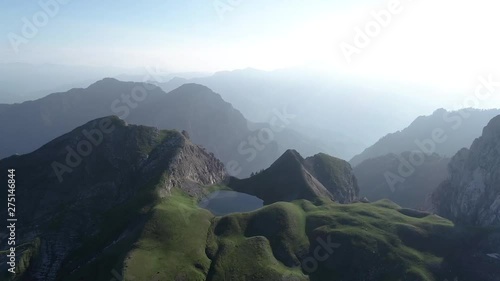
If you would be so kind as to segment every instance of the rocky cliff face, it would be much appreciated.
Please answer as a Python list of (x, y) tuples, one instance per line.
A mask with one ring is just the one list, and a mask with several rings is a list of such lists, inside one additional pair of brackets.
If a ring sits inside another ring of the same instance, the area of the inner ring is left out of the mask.
[(433, 201), (437, 212), (442, 215), (460, 223), (485, 226), (500, 226), (500, 116), (497, 116), (484, 128), (482, 137), (475, 140), (469, 149), (462, 149), (452, 158), (449, 168), (450, 175), (449, 179), (442, 183), (433, 196)]
[(291, 201), (299, 199), (314, 200), (318, 198), (326, 198), (343, 203), (348, 203), (354, 201), (357, 197), (359, 191), (356, 180), (351, 167), (348, 162), (324, 154), (320, 154), (304, 159), (296, 150), (288, 150), (275, 162), (267, 169), (248, 179), (240, 180), (233, 178), (230, 183), (230, 187), (236, 190), (257, 196), (263, 200), (265, 204), (269, 204), (279, 201)]
[[(159, 130), (151, 127), (128, 125), (116, 117), (104, 117), (90, 122), (50, 142), (32, 153), (20, 156), (13, 156), (0, 161), (0, 170), (15, 169), (17, 184), (16, 197), (18, 245), (25, 244), (30, 246), (18, 249), (37, 258), (26, 258), (24, 280), (56, 280), (61, 269), (70, 268), (76, 263), (74, 251), (80, 248), (78, 256), (85, 260), (89, 260), (108, 245), (133, 234), (133, 230), (141, 223), (149, 204), (172, 193), (172, 189), (177, 188), (195, 196), (202, 192), (200, 186), (218, 183), (224, 179), (225, 171), (222, 163), (211, 154), (193, 144), (179, 132)], [(0, 248), (6, 248), (6, 241), (0, 241)], [(3, 223), (7, 220), (3, 212), (0, 216)], [(2, 193), (2, 200), (6, 200), (6, 193)], [(5, 261), (0, 262), (5, 267)]]

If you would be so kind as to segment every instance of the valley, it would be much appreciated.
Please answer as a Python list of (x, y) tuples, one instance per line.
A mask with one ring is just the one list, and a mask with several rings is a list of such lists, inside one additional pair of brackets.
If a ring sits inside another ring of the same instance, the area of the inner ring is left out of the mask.
[[(16, 267), (16, 278), (5, 276), (6, 280), (108, 280), (118, 273), (123, 280), (358, 280), (441, 280), (449, 279), (471, 280), (480, 276), (480, 280), (495, 280), (500, 273), (492, 254), (500, 250), (497, 243), (500, 231), (493, 220), (479, 228), (451, 217), (455, 222), (429, 212), (402, 207), (385, 198), (372, 202), (360, 198), (356, 173), (347, 162), (325, 154), (304, 158), (296, 151), (288, 150), (268, 168), (246, 179), (237, 179), (227, 174), (222, 163), (211, 154), (191, 142), (187, 136), (175, 131), (163, 131), (150, 127), (130, 125), (116, 117), (110, 116), (94, 120), (48, 143), (32, 153), (9, 157), (0, 161), (0, 168), (15, 167), (21, 188), (18, 194), (20, 224), (18, 230), (22, 264)], [(66, 160), (68, 145), (79, 147), (88, 142), (88, 135), (99, 141), (63, 178), (47, 164)], [(494, 119), (486, 135), (499, 132)], [(408, 186), (407, 192), (418, 190), (418, 179), (415, 186)], [(449, 215), (444, 209), (438, 209), (438, 214)], [(103, 123), (108, 131), (101, 133)], [(418, 171), (424, 177), (428, 171)]]
[(500, 42), (498, 34), (500, 1), (441, 1), (358, 0), (348, 1), (188, 0), (102, 1), (38, 0), (34, 1), (0, 1), (0, 181), (0, 281), (500, 281)]

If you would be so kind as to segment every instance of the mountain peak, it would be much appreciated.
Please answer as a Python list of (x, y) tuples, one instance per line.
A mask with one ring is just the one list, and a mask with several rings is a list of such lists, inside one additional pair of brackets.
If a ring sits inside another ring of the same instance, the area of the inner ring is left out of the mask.
[(82, 127), (90, 126), (92, 124), (101, 123), (105, 121), (108, 121), (113, 125), (121, 127), (125, 127), (128, 126), (127, 122), (119, 118), (118, 116), (114, 115), (110, 115), (108, 116), (107, 116), (99, 118), (92, 120), (81, 126)]
[(436, 115), (441, 116), (447, 112), (449, 112), (445, 109), (443, 108), (439, 108), (435, 110), (432, 114), (432, 115)]
[(230, 186), (235, 190), (257, 196), (265, 202), (265, 204), (269, 204), (279, 201), (291, 201), (300, 199), (313, 200), (324, 198), (344, 203), (352, 202), (356, 199), (358, 191), (356, 180), (353, 174), (350, 166), (346, 161), (340, 160), (338, 163), (332, 164), (332, 159), (337, 159), (325, 154), (319, 154), (316, 156), (305, 159), (295, 150), (288, 150), (280, 157), (267, 169), (250, 178), (242, 180), (232, 179)]
[(132, 92), (136, 86), (143, 86), (149, 93), (153, 90), (158, 91), (162, 91), (160, 87), (156, 86), (156, 85), (145, 82), (123, 81), (111, 77), (107, 77), (93, 83), (86, 89), (93, 90), (97, 89), (102, 90), (106, 90), (114, 91), (117, 89), (123, 89), (127, 88), (126, 92)]
[(351, 166), (347, 161), (334, 157), (324, 153), (320, 153), (305, 159), (304, 164), (309, 172), (325, 186), (329, 193), (333, 195), (334, 199), (343, 203), (347, 203), (353, 201), (358, 197), (359, 191), (358, 183)]
[(123, 82), (115, 78), (109, 77), (107, 77), (97, 81), (90, 85), (91, 86), (89, 87), (96, 86), (108, 85)]
[(208, 91), (213, 92), (211, 89), (206, 86), (200, 84), (194, 83), (186, 83), (182, 85), (175, 90), (174, 91), (178, 90), (179, 91), (200, 91)]
[(273, 163), (271, 167), (274, 166), (289, 165), (292, 163), (294, 163), (302, 165), (304, 159), (296, 150), (292, 149), (288, 149)]
[[(19, 219), (19, 227), (27, 228), (36, 226), (36, 231), (46, 245), (57, 245), (57, 247), (41, 248), (36, 256), (51, 263), (49, 267), (42, 264), (30, 265), (30, 271), (41, 277), (28, 280), (54, 280), (69, 255), (84, 245), (80, 237), (94, 238), (96, 233), (112, 233), (112, 235), (98, 236), (100, 245), (111, 245), (119, 240), (119, 230), (129, 235), (142, 224), (146, 210), (155, 202), (173, 193), (174, 190), (196, 197), (204, 193), (202, 186), (220, 183), (225, 177), (224, 165), (211, 154), (188, 141), (177, 131), (158, 130), (152, 127), (129, 125), (114, 116), (110, 116), (93, 120), (62, 136), (48, 143), (32, 153), (0, 160), (0, 167), (4, 170), (15, 167), (19, 179), (15, 181), (24, 187), (16, 191), (16, 195), (23, 199), (15, 203), (19, 209), (15, 216)], [(31, 235), (21, 235), (17, 238), (24, 243), (31, 241)], [(112, 218), (111, 229), (109, 217), (113, 212), (126, 220)], [(40, 218), (49, 223), (47, 228), (41, 223)], [(7, 214), (1, 213), (0, 217), (5, 221)], [(127, 224), (131, 225), (130, 232), (125, 231)], [(7, 200), (7, 192), (0, 199)]]
[(500, 134), (500, 115), (499, 115), (495, 117), (494, 117), (483, 130), (483, 137), (492, 137), (497, 136), (497, 138)]
[(190, 100), (196, 99), (198, 101), (201, 99), (203, 102), (214, 103), (212, 102), (228, 104), (228, 103), (224, 101), (220, 95), (212, 90), (206, 86), (200, 84), (194, 83), (186, 83), (188, 84), (183, 84), (177, 88), (169, 92), (167, 96), (177, 96), (184, 97)]

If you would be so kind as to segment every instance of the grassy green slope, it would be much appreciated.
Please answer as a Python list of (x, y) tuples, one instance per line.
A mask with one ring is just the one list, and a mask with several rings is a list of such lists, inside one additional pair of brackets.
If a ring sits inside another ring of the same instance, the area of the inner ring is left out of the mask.
[[(120, 249), (120, 255), (115, 255), (120, 261), (121, 266), (107, 267), (109, 273), (114, 267), (125, 280), (169, 280), (246, 281), (269, 280), (295, 281), (304, 280), (446, 280), (453, 280), (456, 272), (448, 272), (447, 260), (460, 245), (461, 236), (451, 222), (440, 217), (402, 208), (391, 202), (385, 200), (369, 204), (361, 203), (345, 205), (325, 201), (314, 203), (304, 200), (299, 200), (291, 203), (279, 202), (249, 213), (234, 214), (222, 217), (215, 217), (207, 211), (199, 208), (195, 199), (186, 196), (180, 191), (176, 191), (172, 196), (158, 200), (155, 206), (150, 209), (147, 221), (136, 239)], [(324, 243), (336, 246), (324, 248)], [(114, 276), (106, 273), (108, 281)], [(92, 280), (105, 280), (106, 278), (95, 278)]]
[(205, 253), (206, 238), (212, 216), (208, 211), (198, 209), (194, 201), (177, 193), (161, 201), (154, 209), (151, 218), (146, 225), (139, 240), (132, 251), (128, 254), (124, 272), (125, 280), (205, 280), (210, 265), (210, 261)]
[(209, 234), (211, 243), (207, 251), (213, 262), (208, 280), (280, 280), (284, 276), (293, 276), (307, 280), (299, 268), (300, 262), (294, 253), (306, 252), (308, 245), (307, 237), (304, 231), (305, 227), (305, 215), (299, 207), (293, 204), (285, 203), (277, 203), (258, 211), (250, 213), (232, 215), (215, 219)]
[[(350, 164), (344, 160), (322, 153), (317, 154), (317, 155), (307, 158), (305, 162), (309, 163), (309, 168), (313, 170), (313, 175), (328, 188), (333, 188), (333, 190), (341, 193), (342, 194), (348, 194), (350, 186), (346, 181), (351, 180), (347, 176), (352, 172)], [(354, 182), (353, 186), (355, 190), (356, 195), (360, 192), (355, 179), (352, 179)]]
[[(213, 259), (215, 268), (210, 280), (224, 280), (231, 268), (237, 268), (240, 275), (229, 275), (230, 280), (280, 280), (276, 276), (288, 276), (292, 274), (301, 274), (301, 270), (313, 280), (400, 280), (401, 276), (409, 280), (434, 280), (445, 253), (454, 245), (451, 238), (454, 226), (448, 221), (436, 216), (429, 216), (419, 218), (403, 214), (396, 205), (383, 201), (372, 204), (360, 204), (344, 205), (329, 203), (316, 206), (307, 201), (299, 201), (292, 203), (277, 203), (252, 213), (238, 214), (216, 219), (212, 228), (219, 246)], [(334, 243), (338, 248), (325, 249), (319, 241)], [(368, 279), (376, 277), (382, 279)]]

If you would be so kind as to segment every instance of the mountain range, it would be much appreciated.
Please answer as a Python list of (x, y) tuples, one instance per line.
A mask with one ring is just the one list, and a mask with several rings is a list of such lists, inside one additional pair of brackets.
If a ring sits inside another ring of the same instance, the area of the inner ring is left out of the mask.
[[(420, 114), (435, 109), (427, 100), (418, 100), (400, 91), (396, 95), (406, 98), (396, 98), (391, 87), (379, 81), (357, 80), (338, 73), (326, 75), (319, 70), (306, 68), (294, 68), (271, 71), (263, 71), (252, 68), (218, 72), (210, 76), (187, 78), (177, 77), (163, 83), (155, 83), (167, 92), (186, 83), (195, 83), (204, 85), (212, 89), (237, 108), (250, 120), (256, 122), (269, 122), (275, 111), (284, 108), (298, 117), (290, 124), (291, 128), (316, 140), (325, 142), (321, 151), (343, 159), (351, 158), (389, 132), (400, 128)], [(408, 103), (414, 106), (408, 107)]]
[(18, 63), (0, 63), (0, 82), (3, 86), (0, 92), (0, 103), (20, 103), (24, 101), (38, 99), (55, 92), (64, 92), (74, 88), (87, 87), (103, 77), (113, 77), (125, 81), (131, 81), (144, 82), (149, 80), (164, 81), (168, 81), (175, 77), (181, 76), (186, 78), (201, 77), (207, 75), (203, 73), (166, 73), (165, 70), (151, 67), (144, 68), (130, 69), (118, 67), (101, 67), (81, 65), (69, 65), (46, 63), (42, 64)]
[(76, 88), (66, 92), (52, 94), (40, 99), (19, 104), (0, 105), (0, 119), (11, 121), (0, 124), (0, 134), (5, 137), (0, 139), (0, 159), (15, 153), (22, 154), (32, 151), (61, 134), (89, 120), (113, 114), (129, 122), (166, 129), (186, 130), (194, 142), (202, 145), (225, 163), (232, 175), (243, 177), (266, 167), (288, 148), (295, 148), (308, 155), (319, 152), (321, 145), (286, 127), (291, 119), (287, 113), (279, 112), (271, 124), (248, 122), (241, 113), (208, 88), (197, 84), (186, 84), (168, 93), (151, 84), (119, 81), (110, 77), (99, 81), (86, 88)]
[[(106, 280), (119, 277), (125, 280), (328, 280), (332, 278), (344, 280), (396, 280), (402, 277), (413, 280), (431, 280), (449, 278), (495, 280), (498, 270), (487, 256), (496, 233), (456, 228), (450, 221), (427, 213), (402, 208), (386, 200), (373, 203), (354, 203), (357, 187), (348, 163), (324, 154), (304, 159), (295, 151), (288, 151), (268, 169), (241, 183), (237, 189), (252, 193), (247, 187), (258, 180), (264, 188), (255, 193), (269, 205), (254, 212), (216, 217), (195, 204), (208, 192), (222, 188), (232, 188), (231, 180), (225, 185), (227, 176), (223, 164), (212, 155), (191, 142), (184, 133), (128, 124), (113, 115), (91, 121), (57, 138), (29, 154), (12, 156), (0, 161), (0, 169), (13, 169), (17, 170), (18, 200), (18, 252), (23, 259), (16, 280)], [(288, 191), (286, 175), (290, 177), (296, 196), (285, 198), (272, 197), (279, 191)], [(291, 172), (301, 177), (302, 182), (295, 182)], [(339, 204), (332, 200), (343, 201), (350, 204)]]
[[(58, 137), (31, 153), (11, 156), (0, 161), (0, 170), (16, 169), (18, 213), (18, 253), (21, 258), (14, 280), (162, 280), (305, 280), (479, 280), (496, 281), (500, 270), (489, 254), (500, 250), (497, 240), (500, 230), (458, 226), (448, 220), (432, 214), (401, 207), (387, 200), (370, 203), (356, 201), (357, 189), (356, 180), (349, 163), (322, 153), (305, 159), (294, 150), (287, 151), (267, 169), (248, 179), (236, 180), (228, 175), (222, 163), (211, 154), (190, 141), (188, 133), (127, 124), (116, 116), (108, 116), (91, 121)], [(265, 202), (266, 206), (252, 212), (215, 216), (197, 204), (210, 192), (233, 189), (256, 195)], [(5, 273), (6, 257), (2, 254), (0, 269)], [(5, 238), (0, 244), (3, 249), (8, 244)], [(6, 213), (0, 216), (2, 222), (6, 221)], [(7, 199), (3, 192), (1, 200)]]
[(416, 119), (405, 129), (387, 135), (365, 150), (351, 159), (350, 163), (355, 166), (368, 159), (386, 155), (391, 153), (398, 154), (407, 151), (416, 151), (427, 154), (431, 154), (436, 153), (442, 156), (451, 157), (462, 148), (469, 147), (475, 139), (481, 135), (482, 128), (487, 125), (492, 118), (500, 114), (500, 109), (483, 110), (473, 109), (464, 109), (456, 111), (448, 111), (443, 109), (439, 109), (429, 116), (421, 116)]
[[(319, 89), (299, 81), (275, 80), (288, 75), (245, 70), (186, 80), (174, 79), (165, 84), (126, 82), (107, 77), (87, 87), (51, 94), (41, 99), (15, 104), (0, 104), (0, 129), (0, 170), (16, 172), (16, 274), (0, 275), (1, 280), (17, 281), (94, 280), (254, 281), (407, 280), (475, 280), (498, 281), (500, 250), (500, 110), (437, 110), (432, 115), (419, 117), (405, 129), (386, 136), (348, 162), (338, 155), (349, 155), (360, 144), (351, 142), (349, 138), (373, 132), (360, 132), (369, 116), (361, 122), (351, 121), (353, 113), (342, 107), (363, 96), (340, 98), (333, 108), (330, 99), (319, 105), (315, 101), (333, 88)], [(7, 272), (10, 239), (0, 235), (0, 273)], [(249, 111), (252, 107), (257, 108), (250, 118), (257, 119), (265, 112), (272, 112), (266, 122), (250, 121), (227, 100), (226, 96)], [(273, 91), (278, 92), (261, 108), (263, 97)], [(6, 229), (7, 211), (0, 214), (1, 228)], [(310, 87), (310, 96), (293, 94)], [(0, 180), (9, 183), (9, 173), (1, 173)], [(221, 95), (196, 81), (216, 87)], [(0, 201), (10, 198), (6, 192), (0, 194)], [(339, 114), (351, 119), (334, 119)], [(260, 85), (256, 89), (245, 85)]]

